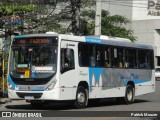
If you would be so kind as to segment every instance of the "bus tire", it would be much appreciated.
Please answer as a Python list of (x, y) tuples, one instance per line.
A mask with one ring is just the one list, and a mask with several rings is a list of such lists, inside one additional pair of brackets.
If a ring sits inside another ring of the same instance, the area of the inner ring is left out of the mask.
[(77, 90), (76, 97), (76, 99), (74, 105), (77, 109), (85, 108), (87, 106), (88, 102), (88, 96), (87, 91), (84, 87), (80, 86), (79, 86)]
[(126, 89), (125, 96), (124, 100), (126, 104), (132, 104), (134, 101), (134, 93), (135, 93), (134, 89), (131, 85), (127, 85)]

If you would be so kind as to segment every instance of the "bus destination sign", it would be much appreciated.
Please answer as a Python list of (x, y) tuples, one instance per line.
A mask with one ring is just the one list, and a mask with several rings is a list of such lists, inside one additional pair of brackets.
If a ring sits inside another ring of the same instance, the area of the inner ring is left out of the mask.
[(46, 44), (53, 44), (57, 43), (57, 39), (59, 38), (55, 37), (34, 37), (32, 38), (17, 38), (13, 40), (13, 45), (31, 45)]

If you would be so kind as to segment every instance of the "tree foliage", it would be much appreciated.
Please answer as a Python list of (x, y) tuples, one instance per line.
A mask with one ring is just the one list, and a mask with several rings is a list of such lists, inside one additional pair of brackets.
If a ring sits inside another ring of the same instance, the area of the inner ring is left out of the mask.
[(32, 4), (26, 3), (26, 1), (24, 0), (23, 3), (18, 0), (12, 1), (14, 0), (3, 0), (5, 1), (0, 1), (0, 29), (5, 29), (6, 35), (11, 34), (11, 31), (15, 29), (16, 28), (17, 30), (17, 28), (22, 30), (23, 26), (23, 25), (19, 23), (22, 23), (22, 19), (24, 18), (25, 14), (27, 14), (34, 10), (36, 7), (36, 5)]
[(0, 17), (4, 16), (15, 15), (13, 14), (17, 15), (23, 13), (27, 13), (32, 11), (36, 6), (34, 5), (25, 5), (21, 6), (17, 5), (12, 6), (14, 5), (9, 5), (7, 6), (0, 6)]
[[(77, 35), (92, 35), (94, 34), (95, 26), (95, 1), (87, 0), (0, 0), (0, 26), (3, 27), (5, 26), (9, 29), (5, 24), (5, 23), (8, 19), (8, 17), (17, 15), (21, 17), (22, 22), (22, 26), (18, 26), (21, 30), (21, 31), (25, 29), (26, 33), (34, 33), (50, 31), (55, 31), (59, 33), (62, 33), (71, 32)], [(137, 37), (133, 36), (133, 31), (129, 29), (129, 30), (125, 28), (125, 25), (129, 24), (130, 22), (128, 19), (122, 16), (118, 15), (111, 16), (109, 12), (103, 10), (102, 13), (102, 19), (101, 23), (102, 29), (101, 33), (104, 35), (118, 37), (130, 38), (133, 42), (136, 38)], [(18, 27), (15, 25), (11, 25), (13, 26), (8, 26), (13, 29)]]
[[(129, 39), (132, 41), (135, 41), (136, 39), (135, 35), (134, 37), (133, 35), (133, 31), (129, 29), (126, 28), (126, 25), (129, 24), (130, 24), (130, 20), (120, 15), (115, 15), (111, 16), (109, 12), (104, 10), (102, 10), (101, 30), (101, 34), (104, 35), (116, 37), (128, 38)], [(87, 29), (87, 31), (83, 32), (83, 29), (82, 31), (85, 35), (85, 33), (88, 34), (93, 35), (94, 33), (95, 25), (95, 21), (94, 19), (95, 15), (95, 11), (84, 11), (82, 15), (83, 17), (83, 21), (87, 22), (86, 23), (85, 26)], [(83, 24), (82, 27), (83, 28), (84, 28)]]

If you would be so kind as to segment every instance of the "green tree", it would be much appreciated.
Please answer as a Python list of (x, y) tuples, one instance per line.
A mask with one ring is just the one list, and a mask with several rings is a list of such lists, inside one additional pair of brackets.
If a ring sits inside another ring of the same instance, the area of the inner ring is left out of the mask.
[(57, 20), (61, 23), (66, 23), (65, 28), (66, 26), (66, 29), (63, 27), (62, 26), (63, 32), (71, 32), (75, 34), (76, 35), (80, 35), (81, 33), (81, 12), (85, 10), (85, 9), (89, 9), (95, 2), (96, 1), (86, 0), (58, 0), (57, 5), (57, 6), (61, 6), (60, 9), (61, 9), (57, 15)]
[[(133, 31), (131, 29), (127, 29), (125, 26), (128, 24), (130, 24), (130, 20), (124, 17), (119, 15), (115, 15), (111, 16), (109, 12), (104, 10), (102, 10), (102, 14), (101, 29), (101, 34), (104, 35), (118, 37), (127, 38), (131, 40), (131, 41), (135, 41), (136, 39), (137, 38), (133, 35)], [(82, 12), (83, 19), (82, 17), (83, 24), (84, 23), (86, 24), (82, 25), (82, 29), (81, 29), (83, 34), (86, 35), (91, 34), (89, 35), (93, 35), (94, 34), (95, 24), (94, 25), (95, 21), (95, 11), (91, 11), (93, 10), (89, 11), (86, 11)]]
[[(5, 0), (0, 0), (0, 14), (1, 16), (0, 23), (2, 27), (5, 22), (3, 18), (4, 17), (15, 15), (20, 15), (23, 20), (23, 25), (24, 23), (27, 27), (26, 32), (36, 33), (50, 31), (54, 31), (60, 33), (72, 32), (73, 33), (77, 35), (92, 35), (94, 34), (95, 24), (95, 1), (87, 0), (37, 0)], [(103, 10), (102, 13), (102, 29), (101, 33), (104, 35), (118, 37), (130, 38), (133, 42), (136, 38), (137, 37), (133, 36), (133, 31), (129, 29), (126, 29), (125, 26), (131, 22), (126, 18), (122, 16), (118, 15), (111, 16), (108, 12)]]
[(134, 37), (133, 35), (133, 31), (129, 29), (128, 30), (125, 26), (130, 23), (130, 20), (122, 16), (118, 15), (110, 16), (109, 12), (107, 11), (102, 11), (102, 34), (105, 35), (118, 37), (127, 38), (131, 40), (131, 41), (135, 41), (136, 39), (135, 35)]
[[(60, 4), (64, 3), (65, 1), (66, 5), (58, 15), (59, 17), (59, 21), (68, 21), (68, 25), (67, 32), (71, 32), (75, 34), (76, 35), (93, 35), (95, 30), (95, 1), (85, 0), (87, 1), (81, 0), (60, 0), (59, 3)], [(111, 16), (109, 12), (104, 10), (102, 10), (102, 19), (101, 23), (102, 29), (101, 31), (102, 35), (112, 36), (117, 37), (127, 38), (131, 40), (131, 41), (135, 41), (137, 37), (133, 36), (133, 31), (124, 27), (129, 24), (130, 24), (130, 20), (122, 16), (118, 15)]]
[(8, 35), (9, 37), (14, 30), (15, 29), (20, 29), (20, 31), (23, 31), (24, 26), (23, 22), (24, 24), (24, 18), (25, 14), (27, 14), (32, 11), (36, 8), (36, 5), (30, 4), (25, 0), (23, 2), (19, 0), (3, 0), (3, 1), (1, 0), (0, 3), (0, 29), (5, 29), (5, 32), (6, 40)]

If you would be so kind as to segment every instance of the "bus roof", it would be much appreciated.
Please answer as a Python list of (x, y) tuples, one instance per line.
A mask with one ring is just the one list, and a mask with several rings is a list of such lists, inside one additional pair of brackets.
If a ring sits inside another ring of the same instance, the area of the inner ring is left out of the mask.
[(53, 35), (50, 31), (49, 33), (43, 34), (32, 34), (24, 35), (16, 36), (13, 38), (18, 38), (33, 37), (49, 37), (56, 36), (61, 38), (61, 39), (73, 41), (78, 42), (85, 42), (99, 44), (105, 44), (114, 46), (129, 47), (133, 48), (148, 49), (153, 49), (153, 46), (152, 45), (140, 44), (134, 43), (130, 41), (131, 40), (125, 38), (111, 37), (102, 35), (98, 36), (78, 36), (66, 34), (61, 34), (53, 33)]

